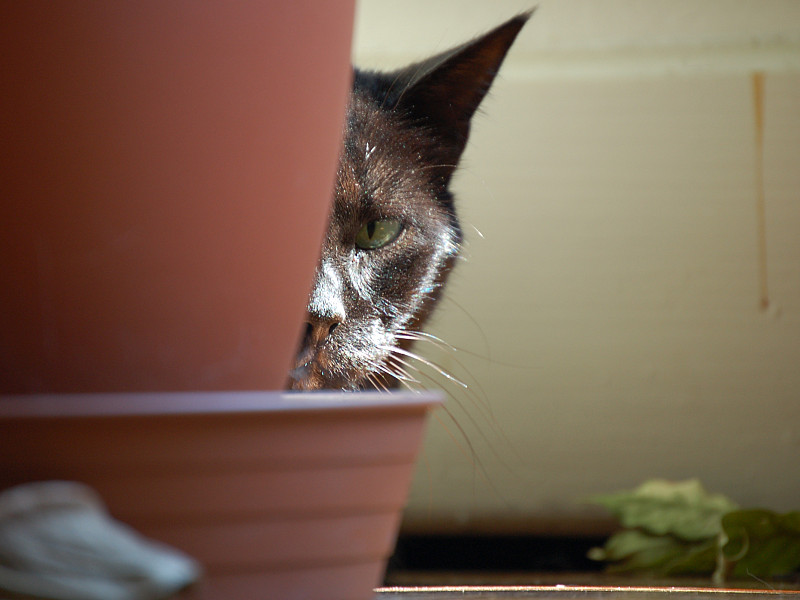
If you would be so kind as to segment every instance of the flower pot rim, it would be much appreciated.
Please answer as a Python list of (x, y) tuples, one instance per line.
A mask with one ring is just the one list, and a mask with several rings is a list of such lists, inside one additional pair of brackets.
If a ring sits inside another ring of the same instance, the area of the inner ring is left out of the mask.
[(243, 391), (199, 392), (181, 391), (177, 392), (133, 392), (0, 395), (0, 419), (19, 418), (85, 417), (105, 417), (263, 413), (347, 412), (401, 410), (425, 411), (443, 402), (442, 392), (433, 391), (412, 392), (406, 391), (379, 391), (347, 392), (331, 391), (301, 392), (269, 391)]

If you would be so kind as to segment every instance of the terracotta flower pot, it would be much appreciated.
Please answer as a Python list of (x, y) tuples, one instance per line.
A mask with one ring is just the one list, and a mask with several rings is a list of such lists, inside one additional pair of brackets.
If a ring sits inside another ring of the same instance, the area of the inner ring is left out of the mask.
[(0, 96), (3, 154), (0, 260), (0, 392), (269, 389), (282, 389), (295, 346), (329, 205), (350, 75), (349, 58), (354, 2), (313, 2), (308, 0), (244, 3), (205, 0), (116, 2), (112, 1), (5, 2), (0, 10), (0, 58), (3, 92)]
[(437, 395), (404, 393), (326, 394), (283, 394), (272, 392), (102, 394), (5, 397), (0, 417), (0, 489), (29, 481), (64, 479), (85, 482), (101, 494), (112, 515), (152, 537), (187, 552), (203, 565), (207, 576), (186, 598), (208, 600), (264, 598), (286, 600), (369, 600), (380, 580), (393, 546), (429, 407), (440, 400)]
[(0, 490), (21, 482), (60, 479), (82, 481), (97, 490), (116, 517), (150, 536), (181, 548), (202, 562), (208, 577), (186, 597), (221, 600), (252, 598), (365, 600), (371, 597), (392, 547), (430, 397), (387, 395), (294, 395), (210, 390), (268, 390), (282, 387), (294, 352), (328, 211), (350, 76), (349, 59), (353, 2), (308, 2), (225, 3), (208, 0), (116, 2), (5, 2), (0, 9), (0, 119), (3, 131), (0, 282)]

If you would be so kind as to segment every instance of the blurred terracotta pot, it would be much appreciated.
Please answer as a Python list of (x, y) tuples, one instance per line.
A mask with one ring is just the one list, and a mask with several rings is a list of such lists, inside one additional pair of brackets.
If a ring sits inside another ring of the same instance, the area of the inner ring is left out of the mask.
[(219, 393), (93, 394), (4, 397), (0, 417), (0, 489), (28, 481), (63, 479), (82, 481), (96, 490), (106, 502), (112, 515), (200, 560), (207, 577), (185, 598), (223, 600), (259, 598), (287, 600), (369, 600), (379, 582), (392, 549), (422, 436), (426, 412), (441, 399), (436, 394), (223, 392)]
[(353, 1), (216, 2), (211, 0), (114, 2), (71, 1), (3, 3), (0, 13), (1, 104), (3, 158), (0, 261), (0, 392), (265, 389), (281, 388), (294, 350), (330, 200), (350, 73), (349, 62)]

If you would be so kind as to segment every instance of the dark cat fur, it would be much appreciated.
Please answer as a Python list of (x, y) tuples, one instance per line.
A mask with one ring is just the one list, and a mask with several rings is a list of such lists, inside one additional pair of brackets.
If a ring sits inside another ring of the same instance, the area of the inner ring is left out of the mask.
[[(330, 220), (308, 305), (307, 324), (289, 384), (293, 390), (386, 388), (410, 376), (408, 347), (436, 304), (460, 246), (461, 230), (448, 186), (468, 139), (471, 117), (486, 94), (510, 46), (530, 15), (524, 13), (471, 42), (389, 74), (355, 70)], [(360, 247), (357, 241), (378, 239), (390, 239), (376, 248)]]

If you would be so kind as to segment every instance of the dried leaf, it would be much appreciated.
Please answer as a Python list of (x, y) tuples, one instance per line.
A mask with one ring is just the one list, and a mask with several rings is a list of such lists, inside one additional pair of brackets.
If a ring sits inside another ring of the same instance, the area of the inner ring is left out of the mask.
[[(718, 570), (715, 575), (718, 579), (725, 574), (740, 577), (750, 576), (765, 577), (790, 574), (800, 569), (800, 511), (792, 512), (782, 515), (763, 509), (735, 510), (722, 518), (723, 534), (720, 538), (720, 560)], [(725, 573), (721, 573), (719, 569), (724, 569)]]
[(590, 559), (609, 562), (608, 568), (609, 572), (619, 572), (640, 571), (663, 575), (699, 573), (709, 573), (715, 568), (716, 550), (715, 540), (707, 540), (700, 542), (687, 542), (670, 535), (652, 535), (637, 529), (621, 531), (611, 536), (603, 548), (593, 548), (588, 555)]
[(594, 497), (590, 500), (602, 505), (612, 512), (620, 521), (623, 526), (631, 528), (640, 528), (649, 533), (657, 535), (673, 535), (684, 541), (700, 541), (716, 536), (720, 531), (720, 520), (724, 514), (736, 509), (737, 505), (721, 494), (708, 494), (697, 479), (675, 482), (658, 479), (646, 482), (634, 490)]
[(783, 514), (761, 509), (741, 510), (725, 496), (707, 493), (696, 479), (679, 482), (652, 479), (634, 490), (596, 497), (591, 500), (608, 508), (627, 528), (613, 535), (602, 548), (592, 548), (589, 558), (607, 562), (609, 571), (642, 571), (663, 575), (713, 573), (714, 582), (722, 583), (726, 577), (767, 577), (790, 574), (800, 569), (800, 511)]

